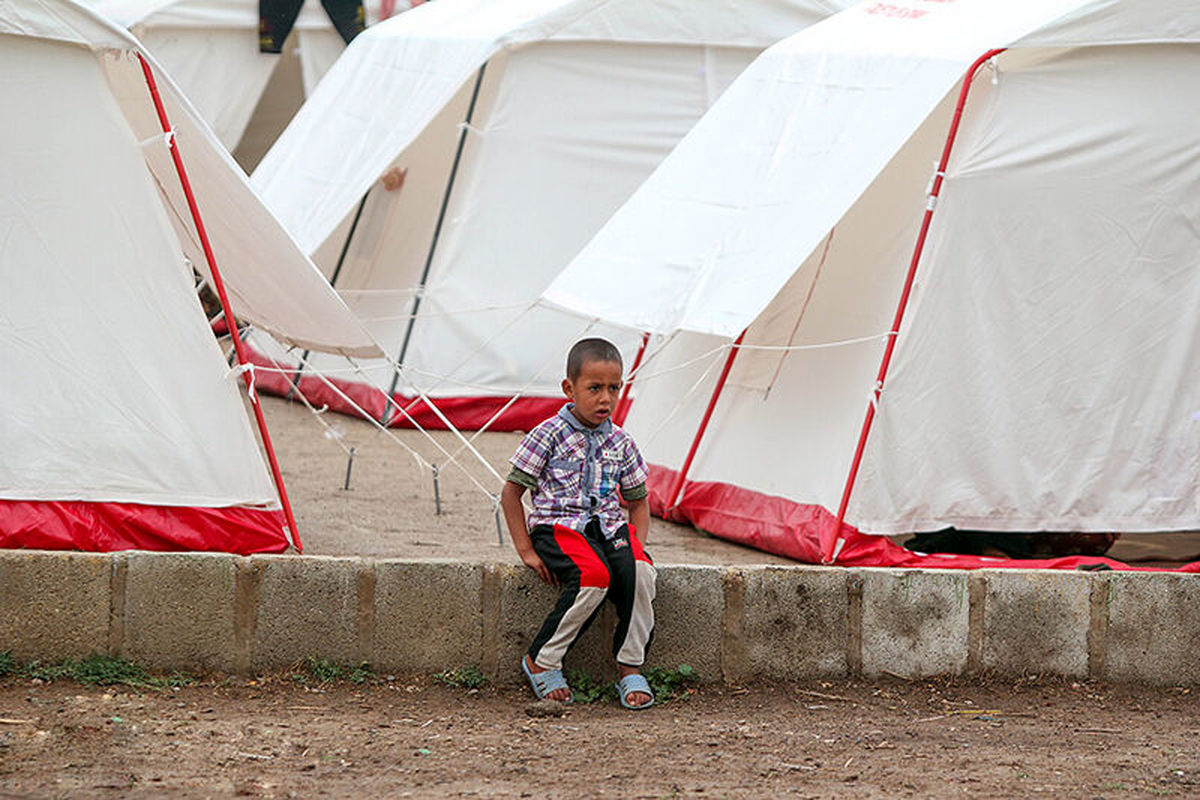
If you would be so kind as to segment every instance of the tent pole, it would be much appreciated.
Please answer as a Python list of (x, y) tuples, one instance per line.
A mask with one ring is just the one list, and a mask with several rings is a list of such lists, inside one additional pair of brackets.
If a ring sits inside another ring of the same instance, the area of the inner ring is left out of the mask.
[[(162, 132), (168, 135), (169, 146), (175, 169), (180, 180), (192, 219), (208, 265), (214, 286), (218, 294), (233, 342), (239, 365), (249, 366), (245, 350), (220, 272), (189, 181), (166, 111), (150, 66), (141, 53), (136, 53), (152, 98)], [(299, 552), (303, 552), (293, 513), (253, 380), (253, 373), (249, 370), (242, 373), (256, 421), (268, 459), (273, 478), (289, 530), (292, 542)]]
[(822, 532), (820, 544), (823, 563), (833, 563), (836, 559), (847, 509), (861, 463), (865, 448), (909, 299), (937, 201), (973, 79), (979, 68), (990, 59), (1005, 51), (1005, 47), (988, 51), (974, 61), (966, 72), (935, 175), (928, 195), (928, 199), (901, 295), (899, 299), (881, 362), (842, 495), (835, 525), (832, 530)]
[[(460, 130), (456, 151), (446, 185), (427, 256), (414, 298), (412, 309), (396, 362), (396, 369), (387, 395), (390, 399), (395, 394), (399, 379), (399, 367), (403, 364), (422, 299), (422, 295), (429, 275), (464, 149), (468, 128), (472, 121), (486, 66), (486, 61), (478, 70), (463, 125)], [(391, 415), (385, 402), (385, 410), (381, 422), (386, 426)]]
[(621, 396), (618, 402), (614, 421), (618, 426), (623, 425), (629, 410), (629, 396), (632, 384), (635, 379), (650, 338), (650, 332), (643, 332), (641, 343), (634, 359), (633, 364), (628, 374), (628, 379), (625, 383)]
[[(342, 247), (332, 275), (329, 280), (330, 286), (335, 287), (350, 245), (362, 215), (370, 190), (369, 188), (360, 201), (347, 236)], [(302, 355), (298, 367), (292, 381), (292, 385), (288, 392), (286, 399), (291, 400), (295, 392), (299, 390), (300, 379), (311, 351), (306, 349)]]
[(701, 440), (706, 429), (732, 366), (733, 362), (746, 334), (744, 329), (732, 345), (726, 359), (721, 372), (718, 377), (708, 404), (683, 464), (668, 495), (668, 501), (665, 507), (667, 511), (673, 509), (676, 505), (686, 480), (687, 475)]

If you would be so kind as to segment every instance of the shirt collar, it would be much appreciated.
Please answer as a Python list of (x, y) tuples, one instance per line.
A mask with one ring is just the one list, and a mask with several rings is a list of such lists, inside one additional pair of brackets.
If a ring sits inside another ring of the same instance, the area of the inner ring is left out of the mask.
[(584, 424), (577, 419), (571, 410), (574, 406), (574, 403), (567, 402), (558, 412), (558, 416), (574, 429), (588, 435), (595, 434), (602, 434), (609, 435), (612, 431), (612, 425), (611, 420), (606, 418), (597, 426), (593, 428)]

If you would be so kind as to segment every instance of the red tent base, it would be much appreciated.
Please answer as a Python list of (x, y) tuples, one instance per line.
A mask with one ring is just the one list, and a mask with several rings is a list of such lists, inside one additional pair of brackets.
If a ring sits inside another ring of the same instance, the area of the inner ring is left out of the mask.
[[(677, 505), (668, 509), (665, 502), (679, 473), (665, 467), (653, 465), (648, 483), (652, 514), (671, 521), (689, 523), (720, 538), (809, 564), (822, 564), (820, 537), (836, 527), (836, 515), (821, 506), (800, 503), (721, 482), (687, 482)], [(904, 549), (885, 536), (865, 534), (848, 525), (843, 525), (841, 537), (846, 542), (837, 553), (834, 563), (840, 566), (976, 569), (981, 568), (1015, 568), (1068, 569), (1105, 567), (1114, 570), (1162, 571), (1200, 573), (1200, 561), (1175, 568), (1135, 566), (1109, 558), (1093, 556), (1070, 556), (1040, 559), (1016, 559), (949, 554), (924, 554)]]
[(0, 548), (90, 551), (105, 552), (132, 549), (158, 551), (211, 551), (241, 554), (284, 552), (289, 545), (284, 529), (283, 510), (265, 510), (240, 507), (212, 508), (155, 506), (119, 503), (70, 501), (26, 501), (0, 500)]
[[(395, 405), (388, 406), (386, 393), (370, 384), (334, 378), (322, 378), (306, 373), (270, 371), (256, 374), (255, 385), (259, 391), (285, 397), (294, 394), (297, 385), (310, 404), (361, 418), (364, 412), (376, 421), (387, 418), (389, 427), (447, 430), (446, 420), (458, 430), (479, 430), (504, 408), (502, 414), (486, 429), (499, 432), (527, 431), (556, 413), (566, 401), (564, 397), (519, 397), (505, 408), (512, 398), (507, 396), (440, 396), (432, 398), (442, 416), (435, 413), (424, 401), (401, 394), (392, 395)], [(248, 347), (249, 362), (277, 371), (282, 366)], [(397, 407), (408, 410), (405, 416), (398, 414)]]

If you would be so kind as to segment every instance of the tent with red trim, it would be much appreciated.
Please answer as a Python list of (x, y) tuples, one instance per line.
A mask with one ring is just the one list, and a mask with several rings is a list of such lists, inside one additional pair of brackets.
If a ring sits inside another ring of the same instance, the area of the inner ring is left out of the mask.
[[(588, 328), (588, 320), (532, 306), (539, 293), (750, 61), (769, 45), (846, 5), (845, 0), (701, 0), (438, 0), (371, 27), (351, 44), (252, 175), (254, 186), (373, 332), (393, 362), (404, 364), (404, 380), (388, 362), (364, 363), (362, 375), (326, 358), (311, 364), (371, 415), (406, 422), (388, 403), (389, 395), (405, 406), (418, 389), (429, 394), (455, 426), (476, 430), (506, 408), (492, 429), (527, 429), (553, 413), (561, 403), (561, 365), (570, 342)], [(314, 401), (345, 410), (348, 401), (310, 375), (301, 384)], [(591, 332), (610, 336), (632, 357), (640, 337), (600, 325)], [(428, 408), (411, 412), (431, 428), (444, 425)], [(264, 351), (291, 366), (299, 361), (264, 342)]]
[[(254, 552), (283, 550), (290, 543), (280, 498), (247, 417), (242, 394), (203, 313), (194, 285), (194, 269), (211, 282), (219, 278), (234, 313), (295, 344), (353, 355), (377, 353), (365, 331), (249, 188), (244, 176), (170, 80), (129, 34), (82, 6), (63, 0), (0, 0), (0, 187), (0, 408), (0, 547), (103, 550), (135, 548)], [(201, 209), (202, 227), (190, 211)]]
[(1200, 530), (1200, 156), (1193, 120), (1200, 89), (1200, 7), (1182, 0), (869, 0), (783, 41), (756, 60), (548, 288), (547, 302), (655, 335), (627, 424), (655, 468), (652, 501), (657, 510), (727, 538), (807, 562), (882, 565), (973, 566), (1002, 563), (964, 556), (928, 557), (901, 549), (884, 536), (950, 528), (969, 531), (1154, 532)]
[[(300, 7), (291, 36), (281, 53), (259, 52), (259, 0), (96, 0), (92, 7), (128, 29), (157, 57), (216, 133), (218, 138), (248, 172), (252, 170), (346, 46), (317, 0), (305, 0)], [(379, 0), (364, 3), (368, 25), (380, 19)], [(409, 4), (403, 0), (397, 5), (406, 10)]]

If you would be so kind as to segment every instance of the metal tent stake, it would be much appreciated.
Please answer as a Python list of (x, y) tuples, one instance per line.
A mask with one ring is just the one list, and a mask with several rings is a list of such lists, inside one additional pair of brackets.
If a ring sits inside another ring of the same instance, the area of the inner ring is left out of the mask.
[(350, 490), (350, 483), (352, 467), (356, 448), (352, 447), (349, 449), (344, 486), (344, 490)]
[(439, 470), (436, 465), (432, 465), (432, 472), (436, 515), (440, 516), (442, 513), (442, 509), (440, 497), (439, 476)]
[(503, 534), (501, 524), (501, 516), (499, 503), (496, 503), (494, 510), (494, 515), (497, 533), (498, 545), (503, 547), (504, 543)]

